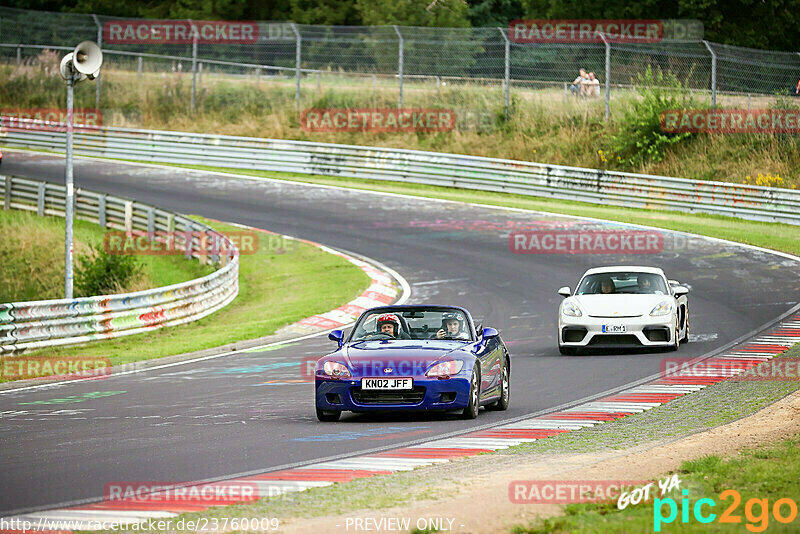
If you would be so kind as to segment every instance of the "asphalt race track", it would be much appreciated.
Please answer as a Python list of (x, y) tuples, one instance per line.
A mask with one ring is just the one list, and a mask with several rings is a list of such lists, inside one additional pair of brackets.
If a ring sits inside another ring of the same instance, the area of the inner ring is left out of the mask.
[[(273, 468), (458, 432), (573, 402), (657, 373), (660, 360), (676, 354), (663, 352), (559, 356), (555, 340), (558, 287), (575, 284), (586, 267), (626, 263), (662, 266), (671, 278), (690, 285), (691, 343), (682, 346), (677, 356), (705, 355), (764, 325), (795, 306), (800, 292), (800, 264), (777, 255), (703, 239), (664, 234), (664, 252), (649, 255), (519, 254), (510, 252), (508, 238), (510, 230), (612, 227), (563, 217), (266, 180), (245, 180), (194, 171), (77, 159), (74, 180), (79, 187), (136, 199), (175, 211), (261, 227), (371, 257), (398, 271), (412, 285), (411, 303), (442, 303), (466, 306), (480, 322), (499, 329), (512, 354), (511, 407), (507, 412), (482, 412), (475, 422), (442, 415), (377, 417), (347, 414), (336, 424), (320, 424), (314, 415), (312, 383), (302, 383), (298, 362), (304, 357), (325, 354), (334, 346), (324, 335), (255, 352), (92, 381), (0, 394), (0, 488), (0, 516), (101, 496), (106, 483), (125, 481), (190, 481)], [(47, 155), (6, 151), (1, 173), (63, 183), (63, 159)]]

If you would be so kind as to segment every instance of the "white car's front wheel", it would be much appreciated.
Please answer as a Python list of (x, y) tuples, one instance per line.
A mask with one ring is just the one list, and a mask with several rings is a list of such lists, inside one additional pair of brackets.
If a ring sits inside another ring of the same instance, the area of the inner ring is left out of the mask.
[(673, 338), (674, 336), (674, 342), (669, 348), (670, 351), (678, 351), (680, 344), (680, 326), (676, 318), (676, 325), (675, 323)]

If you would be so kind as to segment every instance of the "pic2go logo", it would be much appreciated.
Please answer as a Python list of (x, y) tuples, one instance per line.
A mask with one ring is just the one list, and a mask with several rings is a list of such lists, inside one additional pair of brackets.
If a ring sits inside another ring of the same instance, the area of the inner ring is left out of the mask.
[[(751, 532), (763, 532), (768, 528), (770, 512), (775, 520), (783, 524), (788, 524), (795, 520), (798, 514), (797, 503), (789, 498), (776, 499), (770, 511), (769, 499), (750, 498), (745, 504), (744, 513), (747, 520), (746, 529)], [(689, 490), (683, 489), (680, 509), (681, 523), (689, 523), (691, 511), (695, 520), (704, 524), (712, 523), (717, 519), (717, 515), (711, 511), (718, 505), (712, 498), (701, 498), (691, 505), (688, 497)], [(653, 511), (654, 519), (654, 532), (661, 532), (663, 524), (670, 524), (676, 521), (679, 510), (678, 503), (673, 499), (668, 497), (663, 499), (655, 498)], [(731, 503), (719, 517), (718, 523), (742, 524), (742, 516), (734, 514), (741, 503), (741, 494), (736, 490), (725, 490), (718, 495), (721, 502), (731, 499)], [(668, 509), (668, 515), (664, 515)]]

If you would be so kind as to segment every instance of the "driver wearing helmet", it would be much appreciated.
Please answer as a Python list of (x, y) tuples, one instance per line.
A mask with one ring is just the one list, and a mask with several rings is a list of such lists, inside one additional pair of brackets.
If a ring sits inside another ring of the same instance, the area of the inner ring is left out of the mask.
[(442, 328), (436, 332), (436, 339), (469, 339), (469, 337), (465, 330), (465, 322), (462, 314), (453, 312), (445, 312), (442, 316)]
[(388, 313), (389, 314), (383, 314), (378, 317), (376, 322), (377, 330), (376, 334), (386, 334), (396, 338), (400, 338), (400, 321), (396, 315)]

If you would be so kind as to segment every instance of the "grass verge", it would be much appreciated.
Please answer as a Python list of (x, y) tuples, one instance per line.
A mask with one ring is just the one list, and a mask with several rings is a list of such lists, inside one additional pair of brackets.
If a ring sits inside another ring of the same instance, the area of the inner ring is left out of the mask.
[[(64, 296), (64, 238), (65, 226), (64, 219), (59, 217), (40, 217), (34, 212), (15, 210), (0, 210), (0, 263), (4, 273), (0, 280), (0, 302), (20, 302), (32, 300), (59, 299)], [(142, 267), (141, 273), (118, 292), (129, 292), (169, 285), (204, 276), (213, 271), (211, 267), (187, 261), (182, 257), (168, 256), (141, 256), (136, 259)], [(88, 221), (74, 220), (74, 258), (90, 253), (90, 246), (102, 246), (105, 230)], [(76, 268), (76, 277), (80, 272)]]
[[(774, 444), (746, 450), (731, 458), (724, 458), (714, 455), (683, 463), (678, 473), (682, 487), (690, 492), (685, 498), (676, 492), (664, 497), (665, 504), (656, 500), (618, 510), (615, 502), (567, 505), (562, 516), (540, 520), (529, 527), (516, 527), (511, 531), (515, 534), (541, 534), (555, 532), (586, 533), (614, 533), (674, 531), (689, 532), (725, 531), (774, 532), (797, 532), (798, 524), (796, 504), (800, 489), (800, 434), (790, 439)], [(792, 522), (782, 523), (776, 520), (773, 509), (777, 500), (789, 498), (794, 505), (783, 503), (779, 511), (783, 518), (793, 517)], [(700, 509), (704, 517), (714, 516), (712, 521), (700, 522), (695, 514), (696, 504), (700, 499), (709, 499), (715, 503), (713, 509), (707, 501)], [(725, 510), (731, 510), (734, 522), (720, 523)], [(670, 521), (666, 521), (671, 515), (669, 500), (674, 499), (675, 516)], [(687, 516), (682, 516), (682, 498), (688, 499), (686, 506)], [(727, 490), (738, 492), (740, 503), (733, 494), (723, 494)], [(795, 506), (793, 515), (790, 506)]]
[[(44, 349), (28, 353), (32, 355), (61, 356), (79, 355), (108, 357), (113, 365), (122, 364), (210, 348), (237, 341), (256, 338), (273, 334), (279, 328), (309, 316), (335, 308), (358, 296), (370, 283), (369, 277), (360, 269), (344, 259), (298, 241), (285, 241), (286, 248), (270, 247), (270, 234), (259, 233), (259, 245), (255, 254), (240, 256), (239, 295), (231, 304), (207, 317), (189, 324), (155, 330), (149, 333), (113, 339), (107, 341), (59, 348)], [(194, 217), (222, 232), (240, 232), (239, 228)]]

